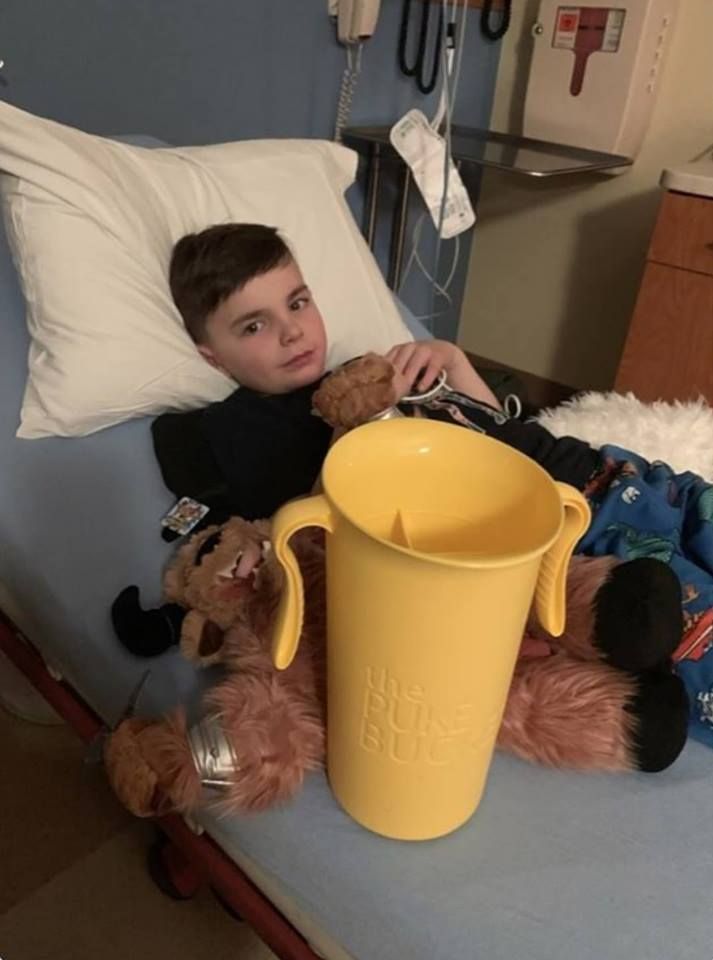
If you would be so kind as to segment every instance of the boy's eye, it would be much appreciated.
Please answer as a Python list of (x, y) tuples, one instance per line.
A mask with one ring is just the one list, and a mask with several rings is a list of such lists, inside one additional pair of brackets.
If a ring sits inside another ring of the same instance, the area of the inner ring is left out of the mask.
[(241, 336), (251, 336), (257, 334), (264, 326), (264, 320), (253, 320), (242, 328), (241, 332)]
[(305, 295), (300, 297), (299, 297), (292, 301), (289, 306), (291, 311), (296, 312), (304, 308), (309, 302), (309, 297)]

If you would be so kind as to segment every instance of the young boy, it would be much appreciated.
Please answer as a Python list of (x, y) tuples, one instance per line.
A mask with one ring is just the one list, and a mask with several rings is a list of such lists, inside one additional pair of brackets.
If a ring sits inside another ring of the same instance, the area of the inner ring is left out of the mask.
[[(242, 385), (224, 402), (213, 405), (200, 414), (202, 431), (230, 491), (231, 507), (247, 517), (271, 515), (284, 501), (308, 492), (317, 478), (331, 438), (329, 428), (312, 415), (311, 398), (325, 372), (326, 336), (320, 312), (287, 246), (274, 228), (249, 224), (225, 224), (183, 237), (175, 246), (170, 267), (171, 292), (189, 333), (206, 361)], [(396, 345), (387, 355), (395, 370), (395, 386), (399, 397), (428, 388), (443, 369), (462, 417), (473, 427), (525, 452), (544, 466), (556, 478), (582, 488), (597, 468), (598, 458), (588, 445), (571, 439), (558, 440), (535, 423), (523, 424), (504, 415), (496, 398), (471, 365), (462, 350), (454, 344), (436, 339)], [(429, 406), (425, 414), (438, 419), (454, 419), (447, 409)], [(167, 419), (160, 418), (159, 434)]]
[[(268, 516), (289, 499), (311, 492), (332, 438), (331, 429), (312, 413), (312, 395), (325, 374), (326, 338), (322, 318), (293, 256), (275, 229), (260, 225), (225, 223), (185, 237), (176, 244), (170, 266), (170, 289), (187, 329), (206, 360), (242, 385), (230, 397), (201, 411), (160, 416), (154, 425), (154, 441), (166, 484), (174, 493), (191, 495), (225, 512), (252, 518)], [(511, 419), (456, 345), (435, 340), (396, 345), (387, 355), (394, 368), (398, 396), (425, 390), (444, 369), (450, 392), (421, 407), (422, 415), (464, 425), (514, 446), (541, 464), (555, 479), (568, 482), (586, 493), (593, 508), (593, 525), (578, 549), (591, 555), (613, 554), (627, 560), (645, 555), (663, 561), (673, 569), (684, 588), (684, 616), (688, 631), (679, 668), (691, 697), (693, 733), (713, 744), (713, 488), (691, 474), (676, 476), (664, 464), (650, 464), (635, 455), (611, 446), (598, 451), (571, 437), (557, 439), (537, 423)], [(670, 649), (675, 627), (668, 623), (652, 623), (652, 646)], [(246, 576), (257, 557), (244, 556), (239, 572)], [(665, 576), (660, 581), (661, 595), (671, 588)], [(632, 612), (641, 599), (632, 594)]]
[[(186, 236), (175, 245), (170, 270), (171, 291), (187, 328), (205, 360), (244, 386), (263, 394), (284, 394), (316, 382), (325, 374), (326, 338), (322, 318), (295, 260), (275, 229), (260, 225), (228, 223)], [(395, 346), (389, 355), (405, 390), (418, 386), (427, 387), (444, 368), (454, 389), (498, 407), (497, 400), (468, 362), (463, 352), (452, 343), (434, 340)]]

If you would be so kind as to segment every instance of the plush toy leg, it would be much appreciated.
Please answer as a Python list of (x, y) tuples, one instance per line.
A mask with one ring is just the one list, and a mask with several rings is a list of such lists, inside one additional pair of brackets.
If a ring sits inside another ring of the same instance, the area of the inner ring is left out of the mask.
[(181, 709), (159, 722), (151, 724), (144, 730), (141, 740), (141, 748), (144, 759), (156, 775), (159, 788), (171, 809), (188, 814), (200, 805), (202, 798), (202, 784), (188, 740), (185, 715)]
[(207, 701), (208, 713), (222, 729), (236, 762), (235, 767), (225, 775), (229, 785), (205, 791), (189, 741), (185, 718), (180, 712), (155, 724), (136, 720), (125, 721), (110, 738), (105, 749), (105, 759), (110, 781), (121, 802), (136, 816), (147, 817), (173, 810), (190, 814), (205, 800), (225, 812), (260, 810), (289, 799), (299, 790), (308, 771), (320, 768), (324, 760), (324, 720), (311, 666), (302, 659), (282, 674), (270, 671), (247, 671), (232, 676), (212, 691)]
[(588, 770), (626, 771), (636, 769), (649, 772), (663, 770), (675, 760), (687, 740), (688, 704), (682, 681), (670, 673), (655, 671), (631, 675), (600, 662), (582, 663), (560, 653), (554, 656), (520, 661), (512, 684), (498, 741), (499, 747), (522, 758), (546, 765)]
[(192, 813), (205, 799), (222, 812), (258, 811), (288, 800), (300, 789), (306, 772), (322, 767), (324, 756), (324, 721), (314, 696), (298, 695), (281, 674), (271, 671), (233, 675), (211, 692), (208, 702), (209, 715), (216, 718), (229, 744), (236, 763), (227, 776), (228, 786), (210, 789), (205, 793), (189, 746), (184, 719), (179, 715), (169, 722), (154, 725), (145, 731), (142, 740), (142, 754), (178, 811)]
[[(161, 744), (167, 737), (178, 753), (181, 743), (185, 744), (185, 729), (181, 729), (181, 720), (154, 723), (133, 717), (122, 722), (106, 741), (104, 748), (104, 764), (111, 785), (121, 803), (134, 815), (140, 817), (151, 817), (173, 810), (172, 800), (167, 796), (167, 789), (176, 775), (170, 763), (168, 769), (171, 776), (163, 776), (157, 765), (156, 748), (151, 746), (156, 740)], [(184, 762), (190, 771), (193, 767), (189, 750)]]
[(307, 772), (321, 768), (324, 762), (325, 740), (323, 710), (312, 678), (307, 676), (296, 660), (287, 672), (279, 673), (272, 669), (264, 671), (248, 671), (232, 676), (212, 692), (209, 699), (233, 748), (238, 764), (230, 786), (216, 798), (220, 809), (227, 812), (265, 809), (274, 804), (285, 802), (298, 792)]
[[(571, 562), (567, 586), (567, 621), (564, 636), (548, 640), (550, 645), (568, 652), (578, 659), (586, 661), (603, 660), (620, 669), (637, 672), (668, 664), (683, 635), (682, 599), (679, 579), (665, 563), (647, 557), (623, 562), (611, 557), (594, 558), (577, 556)], [(548, 636), (535, 624), (530, 624), (527, 632), (543, 639)]]
[(647, 670), (669, 663), (683, 636), (684, 629), (682, 605), (682, 592), (679, 579), (667, 564), (652, 558), (640, 558), (617, 565), (597, 592), (595, 600), (594, 642), (610, 664), (624, 670), (635, 671)]
[(105, 765), (110, 782), (119, 800), (134, 815), (140, 817), (153, 817), (159, 814), (175, 811), (189, 813), (197, 809), (203, 800), (203, 786), (189, 740), (185, 716), (181, 710), (159, 722), (148, 722), (135, 719), (124, 721), (110, 737), (105, 747)]

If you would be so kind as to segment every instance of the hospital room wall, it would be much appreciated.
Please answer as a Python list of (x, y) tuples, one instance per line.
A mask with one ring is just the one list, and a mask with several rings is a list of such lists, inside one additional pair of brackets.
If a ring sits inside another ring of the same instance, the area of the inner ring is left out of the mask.
[[(192, 0), (58, 0), (47, 3), (7, 0), (0, 5), (0, 56), (7, 63), (0, 74), (0, 97), (25, 109), (100, 134), (149, 134), (176, 145), (265, 137), (332, 137), (338, 88), (345, 62), (344, 48), (336, 43), (334, 26), (327, 15), (327, 0), (261, 0), (257, 3), (223, 0), (200, 4)], [(401, 0), (384, 0), (376, 35), (364, 45), (362, 77), (353, 103), (352, 124), (391, 123), (413, 105), (434, 111), (436, 95), (425, 97), (397, 69), (397, 43)], [(488, 125), (499, 46), (483, 41), (471, 10), (456, 117), (465, 123)], [(419, 313), (428, 303), (427, 283), (417, 280), (408, 287), (408, 303)], [(385, 266), (389, 224), (385, 219), (378, 235), (377, 256)], [(466, 242), (455, 287), (462, 290), (469, 256)], [(358, 218), (361, 211), (361, 190), (352, 189), (348, 198)], [(450, 334), (456, 334), (457, 308), (450, 318)], [(427, 236), (424, 246), (426, 260), (433, 245)], [(384, 206), (387, 210), (390, 187), (386, 182)]]
[[(573, 387), (604, 389), (612, 385), (640, 282), (647, 248), (660, 199), (659, 177), (663, 168), (687, 162), (713, 141), (713, 2), (709, 0), (681, 0), (678, 22), (663, 75), (652, 122), (642, 151), (632, 170), (615, 177), (587, 175), (549, 183), (487, 172), (482, 183), (477, 224), (459, 330), (459, 343), (474, 353)], [(520, 132), (519, 116), (530, 57), (530, 26), (536, 18), (538, 0), (525, 0), (513, 6), (514, 22), (503, 46), (492, 119), (492, 128)]]

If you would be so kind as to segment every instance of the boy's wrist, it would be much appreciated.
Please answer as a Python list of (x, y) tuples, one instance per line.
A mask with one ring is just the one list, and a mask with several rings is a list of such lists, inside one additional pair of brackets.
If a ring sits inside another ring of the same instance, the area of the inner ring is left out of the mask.
[(460, 373), (469, 370), (471, 366), (464, 352), (455, 344), (449, 343), (448, 346), (449, 347), (447, 361), (445, 368), (447, 375), (456, 376)]

